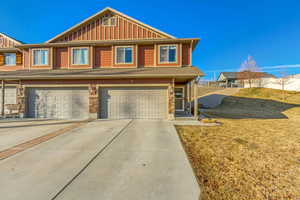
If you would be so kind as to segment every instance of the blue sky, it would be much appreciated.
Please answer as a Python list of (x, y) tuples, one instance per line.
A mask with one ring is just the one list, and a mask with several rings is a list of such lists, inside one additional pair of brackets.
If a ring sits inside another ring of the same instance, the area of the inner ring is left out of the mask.
[(42, 1), (32, 0), (23, 1), (15, 0), (1, 2), (0, 13), (1, 24), (0, 31), (8, 34), (27, 43), (39, 43), (44, 42), (70, 27), (102, 9), (108, 6), (118, 10), (143, 22), (177, 37), (185, 38), (198, 37), (202, 39), (193, 55), (193, 64), (199, 67), (207, 74), (206, 79), (210, 79), (221, 71), (234, 71), (239, 70), (240, 65), (249, 55), (253, 56), (259, 66), (264, 70), (278, 75), (280, 70), (290, 74), (300, 73), (300, 18), (300, 1), (292, 0), (253, 0), (249, 1), (239, 0), (184, 0), (165, 1), (161, 0), (144, 1), (98, 0), (77, 0), (70, 1), (46, 0)]

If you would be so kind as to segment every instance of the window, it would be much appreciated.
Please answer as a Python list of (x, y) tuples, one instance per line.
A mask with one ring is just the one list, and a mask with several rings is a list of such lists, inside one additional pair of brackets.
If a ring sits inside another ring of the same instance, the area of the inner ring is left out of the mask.
[(133, 61), (133, 47), (117, 47), (116, 50), (116, 60), (117, 64), (131, 64)]
[(5, 65), (16, 65), (16, 53), (5, 53), (4, 56), (4, 61)]
[(72, 49), (72, 64), (75, 65), (88, 65), (88, 48), (76, 48)]
[(115, 26), (116, 24), (116, 18), (115, 17), (105, 16), (102, 18), (102, 25), (105, 26)]
[(37, 50), (33, 50), (33, 65), (48, 65), (48, 50), (43, 49), (39, 49)]
[(176, 45), (168, 45), (166, 46), (160, 46), (160, 63), (172, 63), (176, 62), (177, 49)]
[(180, 88), (175, 88), (175, 107), (176, 111), (184, 111), (184, 88), (182, 87)]
[(183, 88), (175, 88), (175, 98), (183, 98), (184, 96), (184, 92), (183, 94), (184, 90)]

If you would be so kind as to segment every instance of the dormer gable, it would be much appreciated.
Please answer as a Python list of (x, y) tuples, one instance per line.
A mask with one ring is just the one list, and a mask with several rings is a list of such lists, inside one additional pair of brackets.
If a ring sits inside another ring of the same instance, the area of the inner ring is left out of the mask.
[(124, 14), (111, 8), (106, 8), (101, 11), (83, 21), (51, 39), (46, 43), (53, 43), (75, 41), (84, 41), (107, 40), (128, 40), (151, 39), (175, 39), (175, 37), (163, 32), (143, 23)]

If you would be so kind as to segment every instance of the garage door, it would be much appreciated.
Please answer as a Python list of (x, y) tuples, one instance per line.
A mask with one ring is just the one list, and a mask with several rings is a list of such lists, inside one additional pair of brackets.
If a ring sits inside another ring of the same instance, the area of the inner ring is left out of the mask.
[(163, 87), (138, 87), (140, 88), (132, 87), (125, 88), (101, 88), (100, 91), (100, 118), (115, 119), (165, 119), (167, 116), (167, 88)]
[(77, 119), (88, 118), (88, 88), (30, 88), (28, 91), (28, 117), (35, 118), (63, 119)]
[[(16, 97), (16, 92), (17, 94), (16, 87), (5, 87), (5, 99), (4, 104), (17, 104)], [(2, 108), (2, 91), (0, 87), (0, 111)], [(5, 110), (5, 113), (9, 112), (7, 111), (9, 110)], [(6, 106), (5, 107), (6, 109)]]

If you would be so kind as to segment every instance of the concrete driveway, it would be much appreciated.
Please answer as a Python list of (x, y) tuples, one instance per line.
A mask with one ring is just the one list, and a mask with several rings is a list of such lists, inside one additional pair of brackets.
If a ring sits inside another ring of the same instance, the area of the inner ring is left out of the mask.
[(171, 122), (163, 121), (117, 120), (115, 121), (93, 121), (49, 140), (1, 161), (0, 162), (0, 188), (1, 198), (8, 200), (30, 199), (45, 200), (63, 199), (67, 200), (84, 199), (118, 200), (129, 199), (133, 200), (137, 199), (150, 200), (174, 199), (195, 200), (199, 198), (200, 190), (175, 130)]
[(74, 121), (60, 120), (27, 120), (23, 121), (19, 120), (15, 121), (9, 120), (3, 120), (5, 121), (0, 121), (0, 152), (6, 149), (33, 139), (42, 136), (60, 129), (65, 127), (71, 124)]

